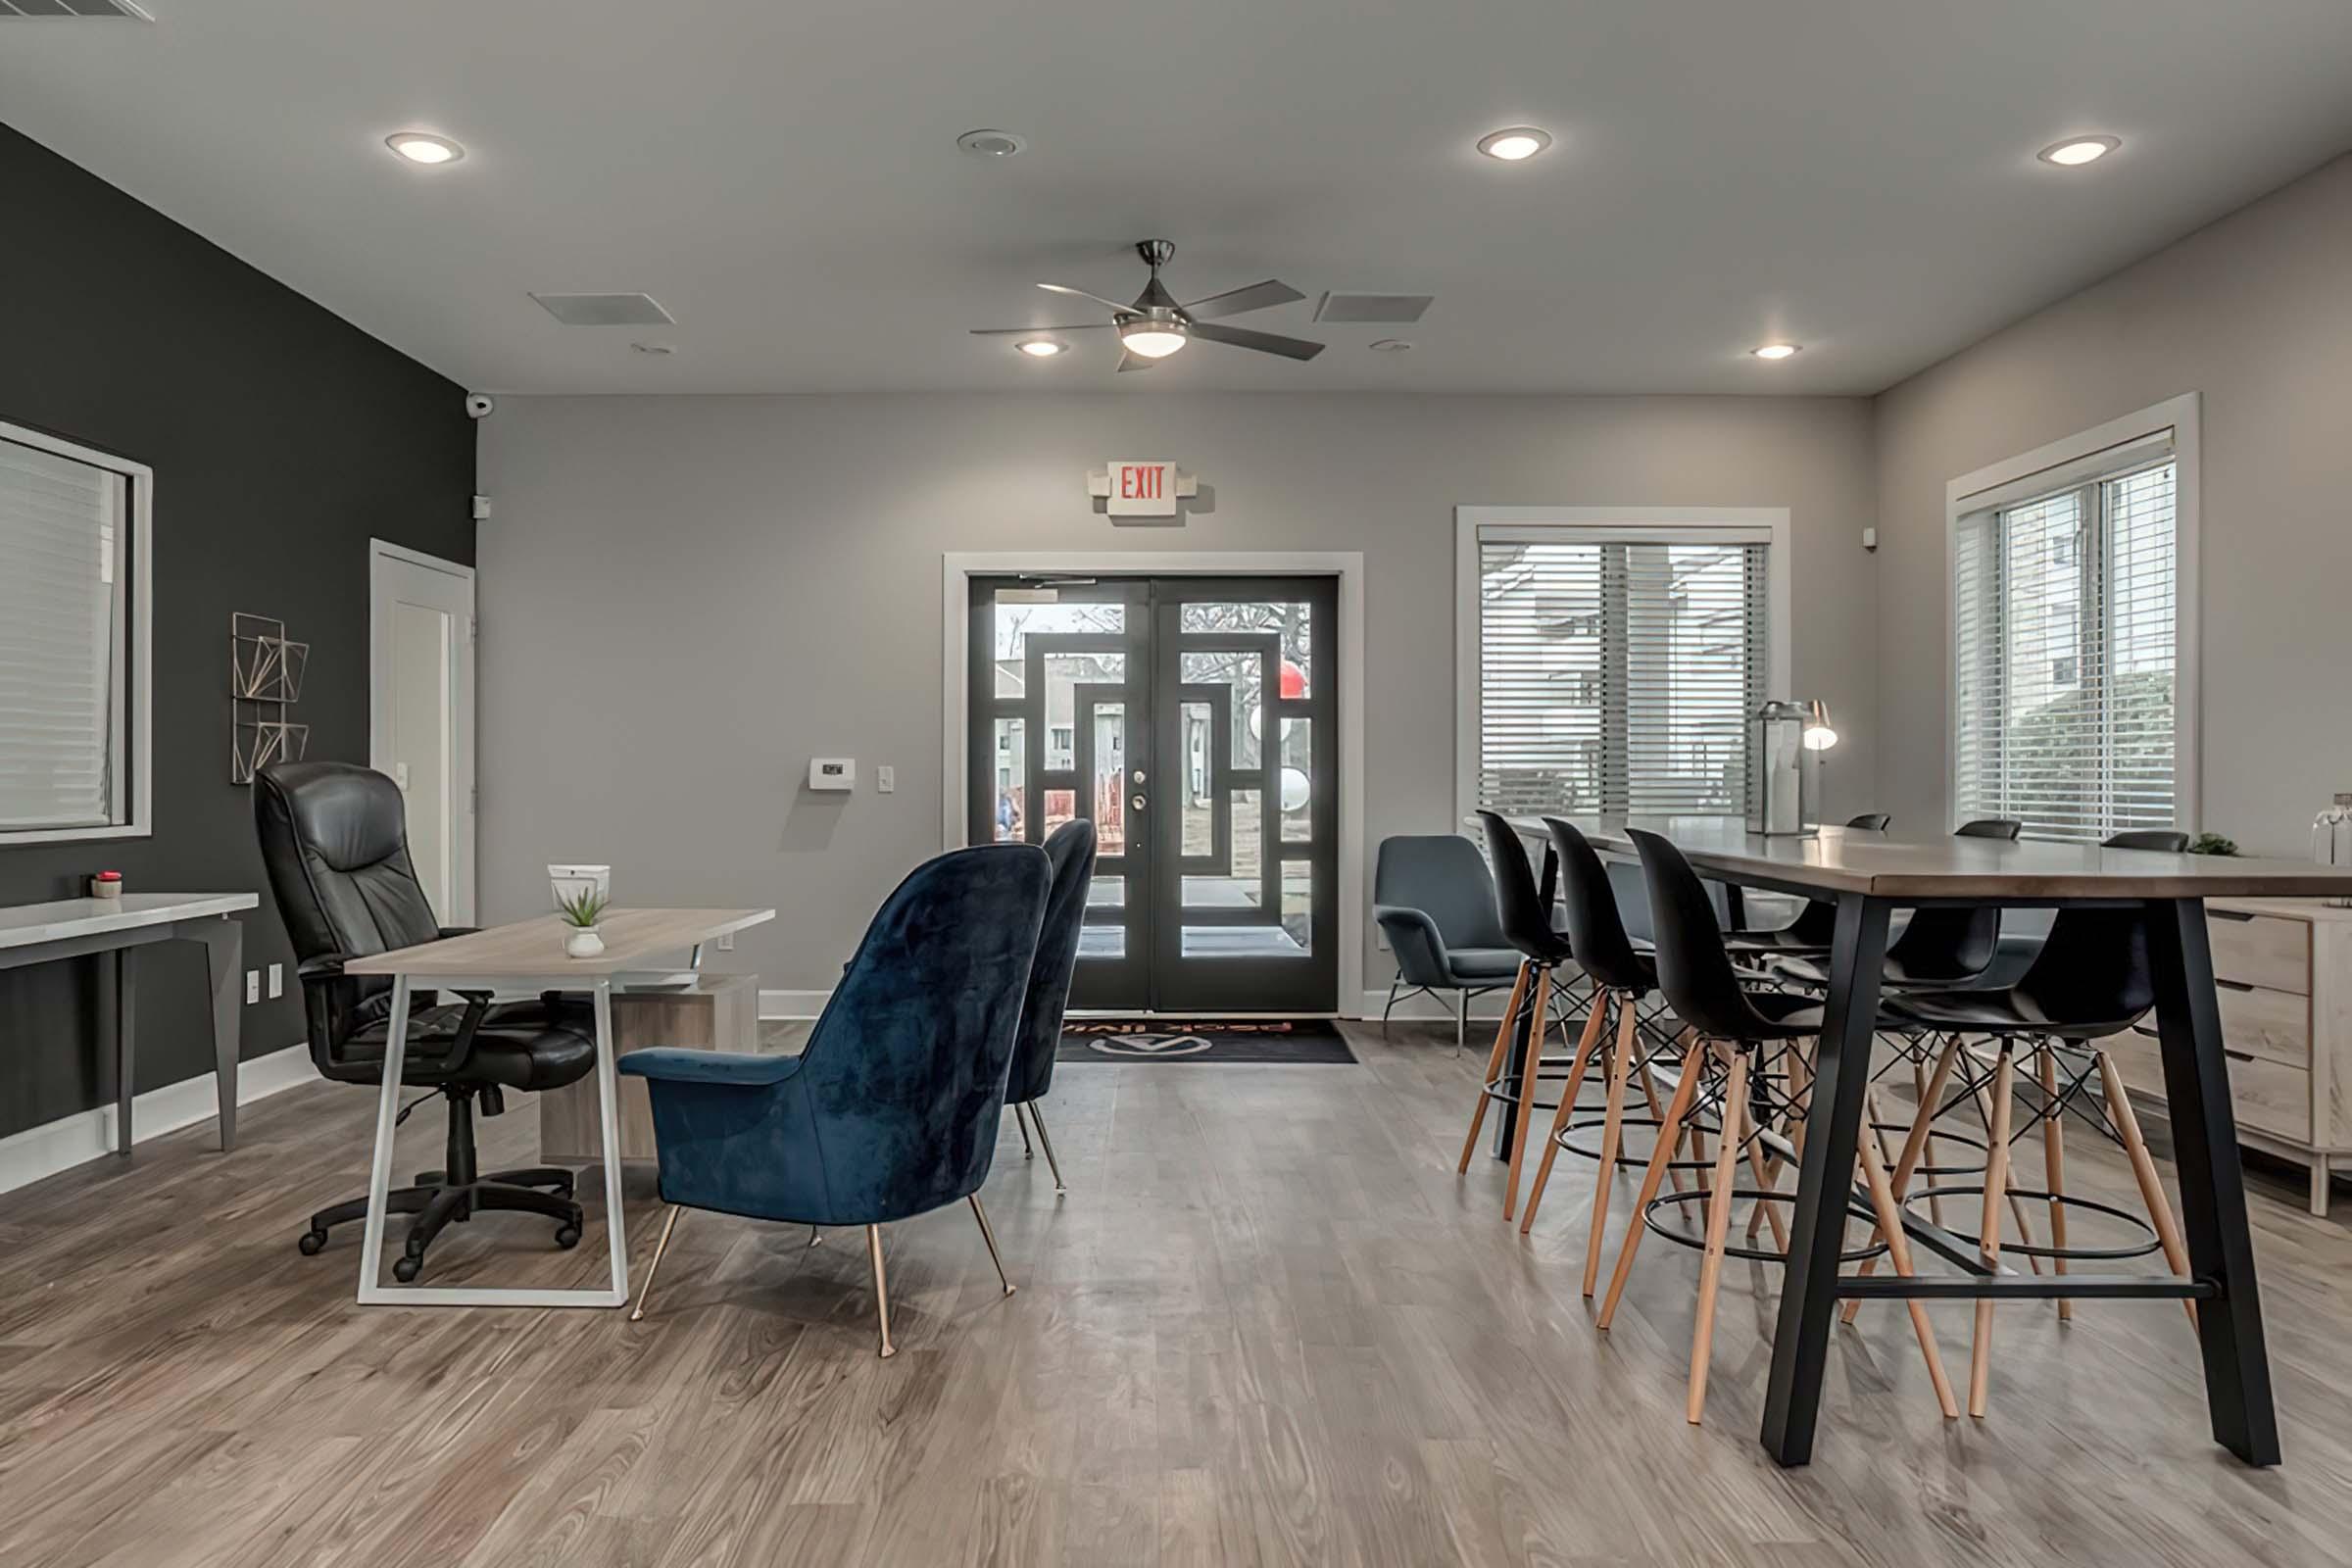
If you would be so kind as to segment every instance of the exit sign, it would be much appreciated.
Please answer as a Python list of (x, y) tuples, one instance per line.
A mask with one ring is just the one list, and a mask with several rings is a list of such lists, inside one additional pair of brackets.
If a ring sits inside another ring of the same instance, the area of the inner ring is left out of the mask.
[(1105, 499), (1105, 513), (1112, 516), (1175, 516), (1179, 500), (1197, 495), (1197, 478), (1181, 472), (1173, 462), (1115, 461), (1088, 476), (1090, 494)]

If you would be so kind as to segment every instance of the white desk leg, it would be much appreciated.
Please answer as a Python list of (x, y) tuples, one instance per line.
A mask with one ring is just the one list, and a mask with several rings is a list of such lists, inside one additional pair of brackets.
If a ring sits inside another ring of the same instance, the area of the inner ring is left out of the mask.
[(600, 978), (593, 991), (594, 1024), (612, 1288), (614, 1306), (626, 1303), (628, 1292), (627, 1261), (623, 1218), (622, 1176), (617, 1106), (616, 1055), (612, 1015), (612, 981)]
[(378, 1284), (381, 1244), (385, 1228), (402, 1069), (404, 1063), (411, 996), (411, 977), (399, 974), (394, 979), (365, 1227), (358, 1294), (359, 1302), (367, 1305), (384, 1298)]

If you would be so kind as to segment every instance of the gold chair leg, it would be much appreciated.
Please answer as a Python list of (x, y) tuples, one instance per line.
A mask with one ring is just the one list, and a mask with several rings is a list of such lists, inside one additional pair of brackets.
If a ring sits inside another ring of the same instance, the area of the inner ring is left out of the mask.
[(865, 1227), (867, 1233), (870, 1263), (876, 1295), (877, 1316), (879, 1331), (879, 1356), (886, 1359), (896, 1354), (890, 1332), (888, 1296), (880, 1225), (870, 1224)]
[(1496, 1080), (1507, 1054), (1513, 1025), (1526, 994), (1532, 964), (1522, 961), (1512, 988), (1481, 1084), (1468, 1133), (1465, 1139), (1456, 1174), (1466, 1174), (1487, 1113), (1489, 1098), (1485, 1087)]
[(1065, 1194), (1066, 1188), (1058, 1170), (1057, 1158), (1039, 1106), (1035, 1102), (1027, 1102), (1027, 1113), (1033, 1122), (1037, 1139), (1047, 1157), (1057, 1196)]
[(1508, 1163), (1502, 1217), (1507, 1223), (1515, 1214), (1522, 1167), (1529, 1134), (1534, 1101), (1538, 1090), (1538, 1073), (1546, 1027), (1545, 1019), (1550, 986), (1550, 970), (1540, 967), (1535, 984), (1530, 1028), (1517, 1087), (1518, 1096), (1511, 1152)]
[(1701, 1423), (1707, 1384), (1716, 1305), (1733, 1203), (1737, 1161), (1742, 1142), (1739, 1130), (1746, 1124), (1750, 1062), (1742, 1052), (1727, 1053), (1728, 1084), (1706, 1209), (1705, 1239), (1691, 1351), (1686, 1420), (1694, 1426)]
[(674, 1204), (669, 1206), (668, 1213), (637, 1300), (630, 1314), (630, 1322), (642, 1320), (645, 1313), (645, 1306), (671, 1237), (682, 1213), (682, 1207)]
[(1631, 1223), (1614, 1269), (1610, 1285), (1594, 1322), (1596, 1329), (1608, 1330), (1646, 1228), (1644, 1217), (1648, 1205), (1656, 1199), (1666, 1171), (1680, 1146), (1679, 1133), (1694, 1100), (1702, 1073), (1701, 1056), (1704, 1046), (1694, 1038), (1684, 1055), (1677, 1087), (1666, 1107), (1651, 1157), (1634, 1202)]
[[(1887, 1257), (1897, 1276), (1909, 1277), (1914, 1273), (1910, 1249), (1882, 1151), (1874, 1138), (1865, 1138), (1859, 1142), (1858, 1152), (1877, 1218), (1879, 1233), (1886, 1241)], [(1946, 1375), (1924, 1303), (1914, 1298), (1907, 1305), (1939, 1407), (1945, 1419), (1957, 1419), (1961, 1412)]]
[[(2045, 1112), (2042, 1129), (2046, 1188), (2050, 1196), (2048, 1202), (2048, 1225), (2052, 1248), (2062, 1252), (2067, 1246), (2067, 1220), (2063, 1202), (2064, 1179), (2062, 1127), (2064, 1107), (2059, 1102), (2056, 1050), (2053, 1043), (2045, 1041), (2038, 1052), (2039, 1083), (2043, 1093)], [(2068, 1322), (2073, 1316), (2073, 1302), (2062, 1297), (2056, 1304), (2059, 1320)], [(2055, 1273), (2067, 1274), (2067, 1260), (2060, 1256), (2052, 1258)]]
[(967, 1200), (982, 1234), (992, 1260), (1000, 1277), (1003, 1294), (1007, 1297), (1015, 1294), (1016, 1288), (1006, 1275), (993, 1231), (977, 1194), (968, 1195)]
[(1559, 1149), (1558, 1138), (1573, 1114), (1576, 1097), (1594, 1052), (1608, 1004), (1608, 993), (1596, 988), (1592, 1007), (1577, 1047), (1567, 1087), (1544, 1141), (1544, 1152), (1539, 1165), (1520, 1226), (1522, 1236), (1530, 1232)]
[[(1999, 1259), (2001, 1215), (2007, 1191), (2012, 1096), (2013, 1056), (2009, 1041), (2000, 1042), (1988, 1113), (1989, 1146), (1981, 1211), (1981, 1252), (1987, 1265), (1997, 1266)], [(1982, 1297), (1976, 1302), (1970, 1377), (1969, 1415), (1982, 1419), (1987, 1410), (1993, 1300)]]
[[(2095, 1056), (2112, 1118), (2122, 1139), (2166, 1261), (2176, 1277), (2190, 1278), (2187, 1254), (2155, 1164), (2142, 1137), (2125, 1086), (2108, 1054), (2101, 1050)], [(2198, 1323), (2198, 1311), (2196, 1301), (2183, 1301), (2192, 1328)]]
[(821, 1238), (820, 1228), (812, 1224), (809, 1228), (810, 1232), (807, 1246), (812, 1249), (819, 1245)]
[(1024, 1159), (1033, 1159), (1035, 1152), (1023, 1106), (1020, 1102), (1015, 1102), (1012, 1107), (1024, 1147)]

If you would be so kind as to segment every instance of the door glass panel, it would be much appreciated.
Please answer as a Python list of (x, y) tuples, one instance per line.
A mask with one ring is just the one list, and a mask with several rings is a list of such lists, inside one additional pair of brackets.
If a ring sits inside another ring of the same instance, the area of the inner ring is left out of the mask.
[(1097, 704), (1094, 708), (1092, 801), (1098, 835), (1098, 850), (1101, 855), (1120, 856), (1127, 853), (1125, 818), (1126, 727), (1123, 704)]
[(1308, 955), (1302, 939), (1305, 929), (1303, 912), (1298, 938), (1285, 925), (1259, 924), (1200, 926), (1188, 925), (1181, 927), (1181, 955), (1188, 958), (1274, 958), (1295, 959)]
[(1048, 770), (1064, 770), (1074, 767), (1076, 708), (1074, 686), (1079, 683), (1119, 685), (1125, 681), (1125, 658), (1118, 653), (1085, 653), (1047, 654), (1042, 661), (1045, 683), (1045, 715), (1047, 742), (1044, 765)]
[(1232, 766), (1241, 771), (1259, 767), (1258, 739), (1264, 725), (1259, 710), (1261, 660), (1255, 652), (1188, 652), (1180, 655), (1180, 680), (1187, 685), (1228, 686), (1233, 731), (1230, 741)]
[(1282, 908), (1281, 917), (1282, 930), (1298, 952), (1303, 954), (1311, 951), (1312, 877), (1310, 864), (1302, 861), (1287, 862), (1283, 869), (1281, 888)]
[(1019, 842), (1023, 837), (1026, 772), (1024, 719), (1000, 717), (994, 721), (993, 777), (993, 821), (996, 842)]
[(1181, 633), (1277, 633), (1281, 640), (1283, 697), (1301, 698), (1311, 695), (1312, 654), (1310, 642), (1311, 607), (1302, 603), (1186, 603), (1179, 608)]
[(1187, 876), (1182, 879), (1182, 903), (1186, 908), (1255, 908), (1261, 905), (1262, 885), (1255, 876), (1240, 877)]
[(1261, 810), (1262, 792), (1257, 788), (1236, 789), (1231, 792), (1232, 813), (1231, 839), (1232, 851), (1232, 875), (1255, 882), (1261, 873), (1263, 841)]
[(1034, 590), (999, 590), (993, 612), (996, 665), (994, 695), (1001, 698), (1025, 697), (1026, 639), (1033, 634), (1098, 633), (1118, 634), (1125, 632), (1125, 605), (1121, 603), (1062, 603), (1041, 604), (1020, 602), (1018, 597)]
[(1125, 904), (1125, 878), (1117, 876), (1096, 876), (1090, 881), (1087, 904), (1090, 908), (1123, 907)]
[(1082, 958), (1122, 958), (1125, 955), (1125, 927), (1116, 925), (1090, 925), (1081, 928), (1078, 956)]
[(1312, 839), (1312, 809), (1311, 787), (1313, 755), (1310, 718), (1282, 718), (1279, 760), (1281, 768), (1280, 778), (1281, 837), (1285, 843), (1306, 843)]
[(1205, 857), (1214, 852), (1214, 821), (1210, 794), (1213, 777), (1210, 727), (1213, 722), (1213, 707), (1203, 703), (1184, 703), (1180, 707), (1185, 761), (1181, 798), (1182, 855), (1193, 858)]
[(1057, 828), (1076, 816), (1076, 792), (1068, 789), (1049, 789), (1044, 792), (1045, 818), (1042, 827), (1043, 834), (1049, 836)]

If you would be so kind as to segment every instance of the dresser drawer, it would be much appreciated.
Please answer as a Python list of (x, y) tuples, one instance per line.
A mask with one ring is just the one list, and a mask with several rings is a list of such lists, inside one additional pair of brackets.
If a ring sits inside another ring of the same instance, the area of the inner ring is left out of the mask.
[(2227, 1050), (2308, 1071), (2311, 1063), (2310, 999), (2302, 994), (2255, 987), (2224, 980), (2218, 984), (2217, 995)]
[(2305, 921), (2269, 915), (2246, 915), (2208, 909), (2209, 941), (2216, 977), (2249, 986), (2307, 995), (2310, 990), (2310, 927)]
[[(2309, 1070), (2249, 1054), (2230, 1047), (2228, 1067), (2234, 1119), (2240, 1127), (2299, 1144), (2311, 1142), (2311, 1080)], [(2104, 1042), (2128, 1089), (2159, 1105), (2165, 1102), (2166, 1090), (2158, 1042), (2133, 1029)]]

